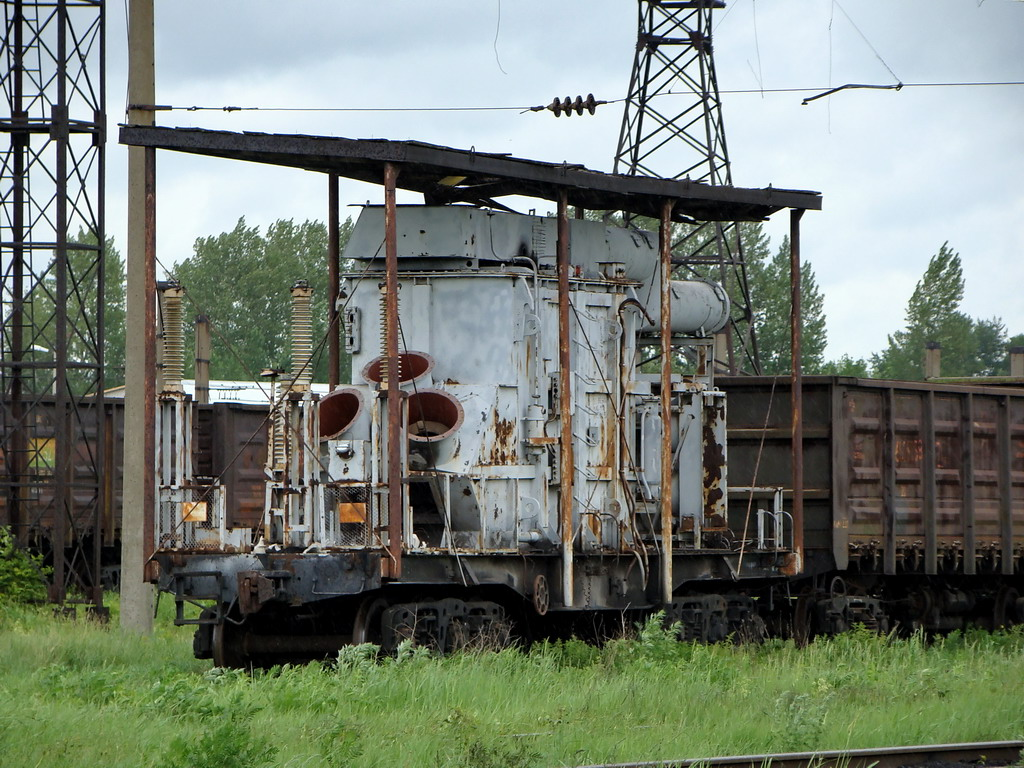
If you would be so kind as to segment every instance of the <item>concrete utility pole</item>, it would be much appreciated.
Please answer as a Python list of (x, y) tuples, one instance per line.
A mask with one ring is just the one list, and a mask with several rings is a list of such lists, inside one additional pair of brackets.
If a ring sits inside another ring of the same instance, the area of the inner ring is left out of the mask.
[[(125, 399), (124, 477), (122, 525), (121, 625), (124, 629), (139, 633), (151, 633), (153, 621), (153, 589), (145, 580), (145, 564), (153, 549), (152, 527), (155, 496), (155, 254), (154, 250), (155, 178), (155, 152), (152, 148), (129, 147), (128, 183), (127, 300), (126, 376)], [(129, 0), (129, 28), (128, 123), (153, 125), (155, 99), (154, 13), (153, 0)]]

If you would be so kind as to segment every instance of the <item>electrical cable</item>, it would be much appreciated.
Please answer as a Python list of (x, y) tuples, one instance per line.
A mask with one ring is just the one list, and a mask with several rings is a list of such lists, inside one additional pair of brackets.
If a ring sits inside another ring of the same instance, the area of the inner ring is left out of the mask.
[[(531, 106), (456, 106), (434, 107), (279, 107), (257, 106), (207, 106), (143, 105), (128, 105), (132, 109), (148, 109), (152, 111), (222, 111), (226, 112), (249, 111), (274, 112), (370, 113), (391, 112), (463, 112), (486, 111), (514, 111), (523, 112), (540, 111)], [(841, 88), (860, 88), (900, 90), (910, 88), (994, 87), (1007, 86), (1024, 86), (1024, 80), (1009, 80), (1005, 81), (979, 81), (879, 84), (848, 84)], [(725, 95), (809, 93), (837, 90), (827, 86), (817, 87), (794, 87), (739, 89), (720, 89), (717, 93)], [(665, 91), (648, 97), (652, 99), (667, 96), (692, 96), (691, 92)], [(604, 103), (611, 104), (625, 102), (626, 98), (608, 100)]]
[(898, 83), (901, 80), (895, 73), (856, 24), (848, 13), (837, 0), (833, 0), (833, 5), (840, 10), (863, 40), (873, 52), (878, 60), (886, 69)]
[(492, 46), (494, 51), (495, 59), (498, 68), (504, 75), (508, 74), (502, 66), (499, 55), (497, 46), (501, 24), (501, 0), (497, 0), (497, 18), (494, 38)]

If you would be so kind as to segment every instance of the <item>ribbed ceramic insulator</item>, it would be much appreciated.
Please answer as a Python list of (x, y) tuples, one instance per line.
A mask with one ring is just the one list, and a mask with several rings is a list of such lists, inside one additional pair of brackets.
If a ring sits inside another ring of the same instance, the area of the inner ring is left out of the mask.
[(184, 363), (185, 359), (184, 330), (182, 299), (184, 292), (180, 286), (172, 283), (161, 291), (163, 353), (161, 379), (163, 392), (183, 392)]
[(291, 378), (293, 388), (308, 389), (312, 379), (313, 325), (312, 320), (312, 290), (305, 281), (299, 281), (291, 288)]
[[(389, 377), (387, 342), (388, 325), (387, 318), (387, 297), (386, 292), (382, 285), (380, 295), (379, 310), (380, 324), (380, 350), (381, 354), (380, 371), (380, 383), (386, 387)], [(400, 356), (396, 373), (398, 382), (402, 380), (401, 372), (402, 362)], [(398, 302), (398, 296), (396, 296), (396, 311), (399, 307)]]

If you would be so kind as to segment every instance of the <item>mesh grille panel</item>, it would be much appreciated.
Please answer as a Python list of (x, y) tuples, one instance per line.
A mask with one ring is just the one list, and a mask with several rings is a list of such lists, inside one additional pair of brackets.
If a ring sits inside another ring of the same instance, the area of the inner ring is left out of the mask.
[(160, 490), (158, 547), (164, 549), (206, 549), (215, 550), (221, 548), (221, 528), (223, 520), (223, 488), (219, 486), (191, 486), (178, 488), (165, 488)]
[(324, 530), (326, 543), (333, 546), (344, 547), (360, 547), (373, 545), (377, 538), (375, 531), (381, 527), (380, 510), (368, 485), (324, 485)]

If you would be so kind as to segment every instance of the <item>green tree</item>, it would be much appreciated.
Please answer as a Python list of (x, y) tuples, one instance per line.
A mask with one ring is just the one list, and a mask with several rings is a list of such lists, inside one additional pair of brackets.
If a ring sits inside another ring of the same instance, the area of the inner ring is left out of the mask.
[[(747, 233), (744, 237), (748, 279), (754, 316), (754, 327), (758, 342), (762, 373), (779, 376), (788, 373), (791, 367), (791, 335), (790, 326), (791, 308), (789, 239), (785, 238), (775, 255), (769, 258), (769, 243), (760, 223), (742, 225)], [(801, 265), (801, 361), (804, 372), (810, 374), (826, 372), (824, 354), (827, 341), (824, 308), (824, 298), (819, 288), (811, 264), (805, 260)]]
[[(107, 238), (104, 259), (104, 361), (105, 379), (104, 386), (108, 388), (124, 384), (126, 331), (126, 273), (124, 260), (114, 243), (113, 238)], [(95, 243), (95, 235), (91, 238)]]
[(975, 348), (975, 359), (971, 375), (984, 376), (991, 376), (1008, 375), (1009, 371), (1007, 331), (1000, 317), (993, 317), (989, 319), (975, 319), (973, 325), (973, 332)]
[(964, 281), (960, 256), (946, 242), (942, 245), (936, 255), (932, 257), (923, 276), (916, 286), (907, 306), (905, 328), (890, 335), (886, 349), (872, 357), (873, 372), (879, 377), (897, 379), (922, 379), (925, 342), (938, 341), (942, 346), (942, 374), (949, 376), (969, 376), (981, 373), (987, 364), (979, 358), (979, 343), (983, 338), (986, 349), (986, 358), (992, 358), (992, 346), (1002, 346), (1006, 332), (999, 320), (976, 322), (959, 309), (964, 293)]
[(870, 376), (870, 362), (862, 358), (854, 358), (847, 354), (843, 354), (838, 360), (829, 361), (825, 363), (820, 373), (833, 376), (848, 376), (862, 378), (866, 378)]
[[(69, 241), (67, 252), (66, 302), (67, 332), (65, 339), (68, 361), (72, 363), (96, 363), (98, 359), (98, 296), (100, 259), (96, 251), (98, 239), (94, 232), (81, 230)], [(102, 255), (104, 295), (104, 388), (122, 384), (124, 379), (125, 336), (125, 264), (112, 238), (108, 238)], [(56, 326), (56, 310), (57, 280), (54, 260), (27, 297), (25, 314), (28, 327), (25, 338), (29, 353), (39, 361), (52, 360), (57, 347)], [(97, 381), (94, 372), (73, 368), (67, 373), (71, 388), (77, 395), (95, 391)], [(40, 389), (50, 388), (51, 383), (40, 378), (36, 383)]]
[[(328, 318), (327, 228), (321, 221), (308, 221), (296, 225), (292, 220), (275, 220), (262, 235), (258, 226), (249, 226), (242, 217), (232, 231), (195, 240), (193, 255), (179, 264), (174, 275), (186, 291), (188, 306), (197, 314), (207, 314), (211, 324), (211, 378), (249, 381), (267, 366), (287, 370), (289, 357), (290, 288), (297, 280), (307, 280), (313, 289), (314, 340), (315, 355), (314, 380), (327, 381), (327, 346), (319, 343), (326, 337)], [(341, 227), (341, 245), (346, 244), (353, 224), (348, 218)], [(349, 358), (343, 354), (341, 378), (345, 380), (348, 375)]]

